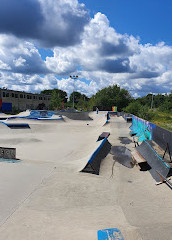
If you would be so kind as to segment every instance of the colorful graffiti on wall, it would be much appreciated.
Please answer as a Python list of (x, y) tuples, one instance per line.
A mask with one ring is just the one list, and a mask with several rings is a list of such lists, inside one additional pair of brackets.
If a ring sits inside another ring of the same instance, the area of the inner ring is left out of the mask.
[(172, 132), (158, 126), (145, 120), (144, 120), (133, 115), (132, 116), (132, 124), (130, 127), (130, 135), (134, 137), (134, 138), (137, 137), (137, 139), (134, 139), (134, 141), (139, 142), (141, 142), (145, 140), (152, 140), (160, 146), (165, 152), (169, 152), (170, 159), (171, 159), (172, 147)]
[(131, 135), (137, 137), (139, 142), (141, 141), (148, 140), (152, 140), (153, 134), (153, 129), (157, 126), (147, 121), (137, 117), (133, 115), (132, 116), (132, 124), (130, 128), (131, 129), (130, 134)]
[(113, 106), (112, 109), (113, 112), (117, 112), (117, 106)]

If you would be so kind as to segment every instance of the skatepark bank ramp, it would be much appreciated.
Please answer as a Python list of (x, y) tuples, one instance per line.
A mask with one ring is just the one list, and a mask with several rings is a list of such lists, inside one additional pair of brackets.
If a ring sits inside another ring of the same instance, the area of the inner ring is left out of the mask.
[(85, 112), (79, 111), (81, 112), (75, 111), (77, 112), (71, 111), (58, 111), (57, 110), (56, 115), (60, 115), (68, 117), (69, 119), (76, 120), (94, 120), (89, 116), (89, 112)]

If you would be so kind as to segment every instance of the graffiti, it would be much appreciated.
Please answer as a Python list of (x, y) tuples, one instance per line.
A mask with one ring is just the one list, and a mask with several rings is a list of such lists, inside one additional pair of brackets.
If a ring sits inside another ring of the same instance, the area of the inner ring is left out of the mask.
[(123, 236), (122, 235), (120, 230), (116, 228), (111, 228), (113, 229), (109, 229), (99, 230), (98, 233), (98, 240), (124, 240)]
[(146, 140), (152, 140), (158, 144), (161, 148), (165, 150), (167, 147), (168, 145), (169, 147), (169, 155), (171, 155), (172, 149), (172, 132), (171, 132), (156, 125), (147, 121), (132, 115), (132, 124), (130, 127), (130, 134), (131, 136), (135, 136), (138, 138), (138, 142), (140, 142)]
[(8, 148), (0, 147), (0, 158), (7, 159), (16, 159), (16, 149), (14, 148)]
[(138, 139), (138, 141), (151, 140), (152, 140), (153, 133), (153, 129), (157, 126), (147, 121), (137, 117), (133, 115), (132, 116), (132, 124), (130, 128), (131, 129), (130, 134), (131, 135), (136, 136)]

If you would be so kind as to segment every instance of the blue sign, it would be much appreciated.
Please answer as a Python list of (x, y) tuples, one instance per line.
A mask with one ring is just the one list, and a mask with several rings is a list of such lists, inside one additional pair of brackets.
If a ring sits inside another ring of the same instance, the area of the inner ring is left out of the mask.
[(98, 240), (124, 240), (123, 236), (122, 235), (120, 230), (116, 228), (111, 228), (113, 229), (108, 229), (100, 230), (97, 232), (98, 236)]

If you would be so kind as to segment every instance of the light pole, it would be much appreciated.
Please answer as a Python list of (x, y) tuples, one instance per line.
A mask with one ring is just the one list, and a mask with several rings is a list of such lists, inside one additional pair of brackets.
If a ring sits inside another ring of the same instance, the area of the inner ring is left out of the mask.
[[(74, 89), (75, 91), (75, 80), (79, 77), (76, 75), (71, 76), (69, 77), (74, 80)], [(73, 92), (73, 110), (74, 108), (74, 91)]]

